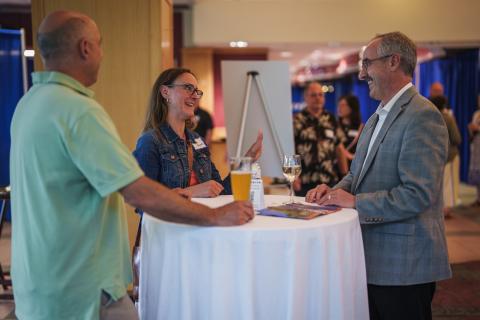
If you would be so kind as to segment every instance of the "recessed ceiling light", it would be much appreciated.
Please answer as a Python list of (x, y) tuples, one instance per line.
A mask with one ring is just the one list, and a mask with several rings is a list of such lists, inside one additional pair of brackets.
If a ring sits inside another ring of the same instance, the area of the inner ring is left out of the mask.
[(247, 47), (248, 47), (248, 43), (245, 41), (237, 41), (237, 47), (242, 47), (240, 48)]
[(230, 47), (237, 47), (241, 48), (248, 47), (248, 42), (244, 41), (231, 41), (230, 43)]
[(292, 57), (292, 52), (288, 51), (282, 51), (281, 53), (280, 51), (280, 56), (283, 58), (288, 58)]

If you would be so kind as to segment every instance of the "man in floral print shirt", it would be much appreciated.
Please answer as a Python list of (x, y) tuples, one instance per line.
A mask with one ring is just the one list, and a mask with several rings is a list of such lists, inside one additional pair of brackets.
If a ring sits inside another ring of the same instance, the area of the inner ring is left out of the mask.
[(295, 182), (294, 187), (297, 195), (305, 196), (306, 192), (311, 189), (322, 183), (332, 186), (339, 181), (339, 171), (336, 164), (338, 159), (339, 168), (343, 175), (346, 173), (346, 160), (343, 155), (339, 150), (346, 137), (339, 129), (335, 117), (330, 113), (324, 109), (325, 99), (321, 84), (317, 82), (312, 82), (305, 88), (304, 95), (306, 106), (301, 112), (295, 115), (293, 123), (296, 153), (302, 156), (302, 172), (299, 179)]

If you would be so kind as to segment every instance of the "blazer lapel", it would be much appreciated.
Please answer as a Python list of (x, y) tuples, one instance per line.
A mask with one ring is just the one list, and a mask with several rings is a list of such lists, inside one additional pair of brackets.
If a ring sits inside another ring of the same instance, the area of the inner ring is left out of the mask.
[[(378, 114), (374, 113), (369, 119), (365, 125), (365, 127), (362, 132), (361, 135), (365, 135), (365, 147), (363, 148), (357, 148), (357, 151), (354, 157), (359, 159), (359, 163), (363, 164), (368, 150), (368, 146), (378, 121)], [(359, 175), (354, 175), (352, 183), (352, 186), (355, 187), (359, 177)], [(352, 194), (355, 189), (354, 189), (351, 190)]]
[[(417, 92), (415, 88), (411, 87), (398, 99), (389, 112), (383, 124), (381, 129), (378, 134), (367, 158), (364, 160), (365, 162), (354, 188), (354, 194), (372, 163), (378, 150), (380, 145), (387, 133), (392, 124), (408, 105), (408, 104)], [(364, 152), (366, 153), (368, 151), (366, 149)], [(365, 146), (368, 149), (368, 145)]]

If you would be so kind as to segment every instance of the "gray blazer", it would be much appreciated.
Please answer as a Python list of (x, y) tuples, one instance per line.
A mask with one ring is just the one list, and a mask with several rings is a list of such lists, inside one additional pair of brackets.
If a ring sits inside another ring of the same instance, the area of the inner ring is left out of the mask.
[(444, 229), (442, 188), (444, 167), (447, 159), (448, 133), (441, 113), (426, 99), (418, 94), (415, 88), (411, 87), (400, 97), (389, 112), (366, 161), (363, 172), (361, 172), (373, 129), (373, 116), (368, 120), (358, 142), (357, 151), (349, 173), (334, 187), (343, 189), (356, 196), (356, 208), (359, 214), (366, 258), (367, 283), (378, 285), (408, 285), (432, 282), (451, 277)]

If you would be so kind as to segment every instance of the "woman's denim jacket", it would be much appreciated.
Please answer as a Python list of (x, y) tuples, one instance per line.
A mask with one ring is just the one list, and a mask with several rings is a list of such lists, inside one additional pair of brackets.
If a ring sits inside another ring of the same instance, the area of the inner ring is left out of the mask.
[[(160, 127), (158, 132), (150, 130), (142, 134), (138, 140), (135, 151), (133, 153), (146, 176), (161, 183), (169, 188), (184, 188), (188, 187), (190, 172), (188, 165), (187, 148), (186, 142), (179, 137), (167, 123), (163, 123)], [(227, 176), (225, 180), (222, 180), (218, 171), (210, 158), (210, 153), (208, 148), (201, 137), (196, 133), (187, 129), (185, 131), (187, 137), (192, 143), (194, 157), (193, 164), (193, 170), (197, 177), (199, 184), (213, 179), (224, 186), (223, 194), (231, 194), (230, 175)], [(202, 143), (194, 143), (200, 141), (197, 139), (201, 139)]]

